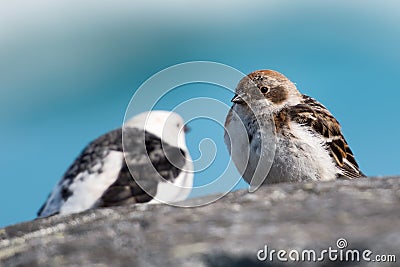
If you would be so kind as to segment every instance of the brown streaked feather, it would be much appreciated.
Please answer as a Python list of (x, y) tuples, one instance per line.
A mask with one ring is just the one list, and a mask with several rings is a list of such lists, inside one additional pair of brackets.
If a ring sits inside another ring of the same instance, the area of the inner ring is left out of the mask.
[(325, 107), (314, 99), (304, 95), (303, 98), (303, 103), (283, 109), (281, 112), (285, 112), (289, 118), (291, 120), (310, 127), (315, 133), (321, 135), (321, 136), (329, 150), (331, 156), (337, 164), (337, 166), (343, 171), (343, 178), (351, 179), (355, 178), (364, 177), (366, 176), (361, 172), (352, 152), (341, 132), (341, 128), (339, 123)]

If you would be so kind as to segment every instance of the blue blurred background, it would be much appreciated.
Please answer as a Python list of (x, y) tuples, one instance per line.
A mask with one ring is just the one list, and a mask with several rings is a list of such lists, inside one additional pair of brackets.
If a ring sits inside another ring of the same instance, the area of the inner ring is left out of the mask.
[[(346, 137), (363, 171), (370, 176), (400, 174), (399, 154), (400, 146), (398, 140), (400, 133), (398, 104), (400, 93), (397, 83), (400, 71), (400, 5), (398, 1), (250, 1), (142, 1), (54, 1), (46, 0), (29, 2), (15, 1), (0, 1), (0, 148), (1, 173), (0, 196), (1, 210), (0, 227), (32, 219), (48, 194), (80, 151), (89, 141), (106, 132), (121, 125), (125, 110), (135, 90), (152, 75), (169, 66), (187, 61), (200, 60), (216, 61), (232, 66), (245, 73), (258, 69), (275, 69), (283, 73), (296, 83), (301, 92), (313, 96), (328, 107), (341, 123)], [(203, 184), (218, 175), (228, 157), (222, 138), (223, 129), (215, 123), (198, 120), (191, 123), (192, 133), (188, 135), (189, 148), (194, 157), (199, 157), (198, 142), (206, 136), (214, 140), (219, 157), (208, 171), (199, 173), (195, 178), (197, 184)], [(229, 105), (232, 93), (216, 86), (203, 87), (195, 85), (181, 94), (177, 90), (171, 101), (163, 101), (159, 107), (171, 110), (181, 98), (186, 100), (190, 94), (215, 98)], [(241, 181), (236, 188), (242, 188), (246, 185)]]

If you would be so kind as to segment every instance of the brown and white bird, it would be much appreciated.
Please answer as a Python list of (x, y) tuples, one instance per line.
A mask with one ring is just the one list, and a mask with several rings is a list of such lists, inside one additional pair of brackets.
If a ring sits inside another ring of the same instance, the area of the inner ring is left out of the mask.
[(247, 182), (256, 187), (263, 183), (294, 182), (321, 180), (331, 180), (339, 178), (351, 179), (365, 176), (360, 170), (355, 158), (342, 133), (340, 124), (324, 106), (314, 99), (299, 92), (294, 84), (282, 74), (272, 70), (260, 70), (249, 74), (240, 81), (236, 89), (236, 94), (232, 100), (233, 104), (227, 116), (225, 124), (225, 142), (237, 168)]

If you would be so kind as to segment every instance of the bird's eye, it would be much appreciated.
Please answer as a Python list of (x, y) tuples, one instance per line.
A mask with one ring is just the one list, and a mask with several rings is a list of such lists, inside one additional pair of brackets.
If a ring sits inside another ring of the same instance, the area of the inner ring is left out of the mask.
[(260, 89), (263, 94), (267, 93), (269, 90), (267, 87), (261, 87)]

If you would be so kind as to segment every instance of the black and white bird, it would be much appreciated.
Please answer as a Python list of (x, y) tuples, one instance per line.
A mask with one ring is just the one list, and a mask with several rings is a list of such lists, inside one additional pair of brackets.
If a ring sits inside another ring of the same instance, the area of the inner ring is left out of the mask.
[[(233, 105), (227, 116), (225, 124), (225, 142), (235, 164), (245, 180), (251, 184), (252, 180), (256, 179), (261, 183), (267, 184), (281, 182), (294, 182), (322, 180), (333, 180), (338, 178), (351, 179), (365, 176), (361, 171), (349, 146), (342, 133), (340, 124), (328, 110), (327, 108), (314, 99), (300, 93), (292, 82), (282, 74), (272, 70), (260, 70), (249, 74), (240, 81), (236, 89), (236, 96), (232, 99)], [(264, 156), (264, 161), (260, 159)]]
[(172, 203), (186, 199), (191, 192), (193, 181), (193, 165), (185, 141), (185, 127), (183, 119), (176, 113), (165, 111), (152, 111), (140, 114), (127, 121), (122, 127), (107, 133), (94, 140), (83, 150), (58, 183), (44, 204), (37, 213), (38, 217), (45, 217), (57, 214), (64, 214), (75, 213), (94, 208), (120, 205), (130, 203)]

